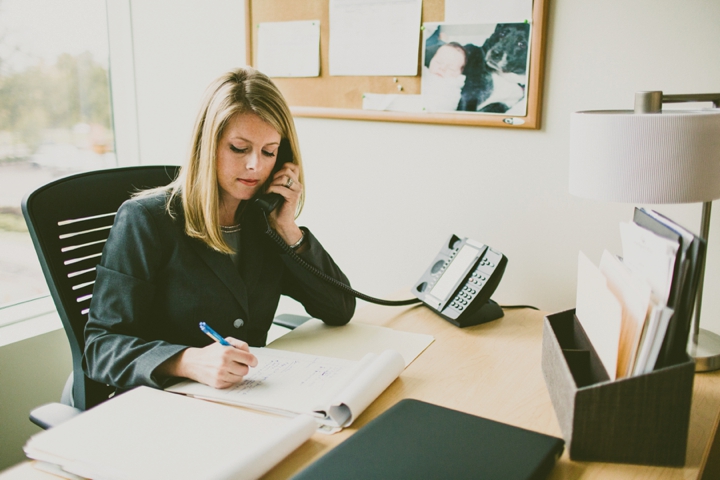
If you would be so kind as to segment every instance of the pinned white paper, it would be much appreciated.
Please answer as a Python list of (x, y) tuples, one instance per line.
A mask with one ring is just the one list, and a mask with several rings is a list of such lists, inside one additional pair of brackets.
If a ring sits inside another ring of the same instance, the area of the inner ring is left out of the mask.
[(320, 21), (316, 20), (306, 21), (276, 22), (260, 23), (258, 27), (258, 70), (271, 77), (318, 77), (320, 70)]
[(422, 0), (400, 0), (388, 1), (366, 0), (330, 0), (329, 7), (330, 29), (329, 54), (329, 65), (330, 75), (389, 76), (393, 75), (414, 76), (418, 74), (419, 45), (422, 4)]
[(533, 0), (445, 0), (445, 21), (456, 23), (519, 23), (532, 20), (532, 12)]

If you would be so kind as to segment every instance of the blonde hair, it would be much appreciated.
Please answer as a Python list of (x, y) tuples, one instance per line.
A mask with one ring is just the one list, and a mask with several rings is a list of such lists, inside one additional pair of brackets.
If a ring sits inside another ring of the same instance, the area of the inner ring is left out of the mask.
[(250, 67), (244, 67), (224, 74), (212, 82), (206, 90), (194, 127), (190, 153), (176, 180), (164, 189), (170, 192), (167, 206), (169, 213), (173, 214), (171, 207), (175, 196), (181, 199), (185, 215), (185, 232), (188, 236), (200, 239), (210, 247), (222, 253), (234, 253), (233, 249), (226, 243), (221, 233), (219, 217), (219, 190), (217, 174), (217, 146), (225, 128), (231, 118), (238, 114), (253, 113), (273, 127), (282, 136), (276, 159), (276, 166), (290, 160), (299, 167), (299, 181), (302, 187), (296, 218), (302, 209), (305, 196), (303, 167), (294, 122), (288, 106), (282, 94), (267, 76)]

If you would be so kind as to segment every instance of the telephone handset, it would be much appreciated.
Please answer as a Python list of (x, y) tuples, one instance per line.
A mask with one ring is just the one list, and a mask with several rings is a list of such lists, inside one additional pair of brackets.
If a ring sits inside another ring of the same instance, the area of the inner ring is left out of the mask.
[(497, 287), (507, 264), (507, 258), (501, 253), (483, 244), (468, 238), (461, 239), (453, 234), (412, 290), (414, 295), (442, 317), (457, 326), (464, 327), (486, 322), (503, 316), (502, 308), (490, 299)]
[[(445, 319), (459, 327), (466, 327), (497, 319), (503, 316), (503, 309), (489, 298), (498, 286), (508, 260), (504, 255), (489, 247), (473, 240), (452, 235), (413, 289), (413, 293), (417, 298), (402, 300), (387, 300), (375, 298), (354, 290), (349, 286), (326, 274), (300, 257), (266, 222), (267, 227), (266, 234), (271, 237), (280, 248), (298, 264), (325, 282), (354, 296), (372, 303), (389, 306), (409, 305), (422, 302)], [(266, 217), (285, 200), (281, 195), (273, 193), (259, 195), (254, 203)]]
[[(263, 210), (266, 215), (273, 211), (284, 201), (284, 197), (282, 195), (275, 193), (264, 193), (256, 197), (255, 204)], [(287, 140), (282, 139), (277, 151), (277, 157), (275, 165), (269, 177), (270, 182), (274, 177), (274, 176), (281, 168), (286, 163), (292, 161), (292, 153)]]
[(279, 194), (275, 193), (265, 193), (258, 196), (255, 200), (255, 204), (264, 211), (266, 215), (273, 211), (284, 201), (284, 197)]

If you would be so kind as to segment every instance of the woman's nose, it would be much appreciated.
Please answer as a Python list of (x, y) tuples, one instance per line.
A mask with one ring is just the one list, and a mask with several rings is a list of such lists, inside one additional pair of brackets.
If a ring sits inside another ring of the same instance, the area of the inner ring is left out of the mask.
[(246, 156), (246, 168), (249, 170), (256, 170), (258, 166), (259, 162), (259, 159), (257, 154), (255, 151), (251, 151), (249, 155)]

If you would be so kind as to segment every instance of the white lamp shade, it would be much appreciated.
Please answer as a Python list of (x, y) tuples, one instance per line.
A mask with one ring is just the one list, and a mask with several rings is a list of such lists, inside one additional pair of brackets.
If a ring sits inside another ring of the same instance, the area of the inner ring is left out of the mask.
[(705, 202), (720, 198), (720, 109), (693, 111), (666, 111), (662, 113), (640, 114), (629, 111), (585, 111), (572, 114), (571, 129), (569, 179), (570, 194), (598, 200), (637, 203), (678, 203)]

